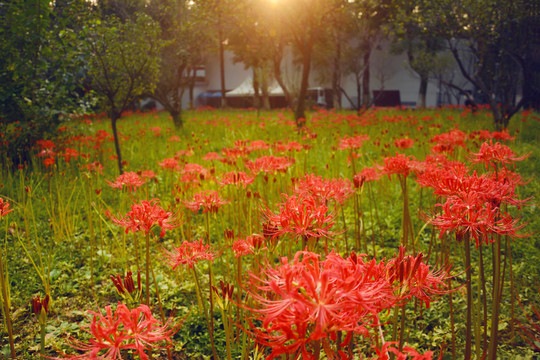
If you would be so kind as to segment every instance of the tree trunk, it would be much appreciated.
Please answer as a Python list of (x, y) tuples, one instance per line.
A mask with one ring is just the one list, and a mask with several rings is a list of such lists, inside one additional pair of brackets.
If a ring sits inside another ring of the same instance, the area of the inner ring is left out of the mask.
[(118, 167), (120, 175), (121, 174), (123, 174), (122, 158), (121, 153), (117, 129), (117, 121), (121, 116), (121, 115), (113, 111), (110, 116), (111, 118), (111, 123), (114, 141), (117, 158)]
[(341, 79), (341, 70), (340, 66), (341, 62), (341, 40), (339, 36), (336, 39), (336, 53), (334, 59), (332, 78), (333, 102), (332, 106), (336, 109), (341, 109), (341, 93), (340, 89), (341, 89), (340, 83)]
[(252, 84), (254, 91), (253, 101), (253, 105), (256, 109), (260, 109), (261, 107), (261, 97), (260, 92), (259, 75), (259, 71), (257, 71), (257, 67), (253, 65), (253, 77)]
[(280, 86), (284, 94), (289, 107), (294, 109), (295, 104), (294, 99), (288, 90), (287, 86), (285, 84), (281, 75), (281, 57), (276, 55), (274, 55), (273, 60), (273, 66), (274, 76), (276, 80)]
[(364, 56), (364, 67), (362, 79), (362, 90), (363, 96), (362, 105), (365, 107), (369, 107), (371, 102), (370, 97), (370, 58), (371, 50), (372, 49), (368, 48)]
[(219, 47), (220, 69), (221, 91), (221, 107), (224, 108), (227, 106), (226, 97), (225, 73), (225, 66), (223, 38), (223, 32), (221, 18), (221, 14), (220, 12), (218, 21), (219, 31)]
[(312, 47), (308, 45), (304, 49), (303, 53), (302, 70), (302, 74), (301, 85), (295, 111), (295, 117), (296, 123), (299, 128), (305, 125), (306, 118), (305, 111), (305, 106), (307, 93), (309, 82), (309, 77), (311, 65), (311, 59)]
[(182, 116), (181, 111), (172, 111), (174, 112), (170, 112), (170, 114), (172, 118), (175, 129), (182, 129), (183, 127), (183, 120)]
[(426, 106), (426, 98), (428, 83), (428, 79), (427, 75), (422, 75), (420, 81), (419, 95), (418, 102), (418, 108), (425, 108)]

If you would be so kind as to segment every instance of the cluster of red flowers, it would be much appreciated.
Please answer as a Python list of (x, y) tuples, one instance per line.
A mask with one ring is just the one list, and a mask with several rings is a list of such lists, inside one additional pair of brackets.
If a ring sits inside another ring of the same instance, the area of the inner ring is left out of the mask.
[(198, 261), (205, 260), (213, 261), (217, 256), (217, 254), (211, 250), (210, 245), (204, 245), (202, 239), (199, 241), (189, 242), (185, 241), (178, 247), (171, 251), (163, 248), (163, 253), (165, 257), (165, 262), (174, 269), (181, 265), (186, 265), (192, 268)]
[[(442, 197), (444, 201), (436, 205), (441, 208), (441, 212), (427, 219), (434, 226), (440, 230), (440, 236), (447, 232), (454, 231), (460, 240), (466, 234), (475, 239), (477, 246), (495, 241), (494, 235), (509, 235), (513, 237), (525, 237), (517, 232), (525, 226), (502, 210), (501, 205), (507, 204), (519, 207), (529, 200), (518, 200), (515, 187), (523, 183), (520, 176), (503, 168), (494, 173), (479, 175), (475, 172), (470, 175), (465, 164), (454, 163), (438, 166), (431, 162), (425, 162), (427, 168), (418, 178), (419, 185), (433, 187), (435, 195)], [(473, 162), (481, 162), (496, 169), (497, 164), (507, 165), (524, 158), (517, 156), (508, 148), (500, 144), (484, 143), (479, 153), (473, 155)]]
[(364, 134), (360, 134), (352, 137), (346, 135), (341, 139), (340, 139), (338, 147), (340, 150), (353, 149), (358, 149), (362, 146), (365, 141), (369, 140), (369, 136)]
[(264, 212), (265, 223), (270, 224), (267, 227), (271, 233), (267, 234), (274, 239), (286, 234), (290, 234), (296, 239), (300, 238), (305, 240), (313, 238), (318, 239), (323, 237), (328, 238), (336, 234), (331, 229), (335, 222), (335, 214), (329, 211), (328, 207), (314, 196), (307, 194), (301, 194), (299, 195), (284, 195), (284, 202), (277, 204), (279, 211), (273, 212), (268, 209)]
[(125, 172), (117, 177), (115, 181), (113, 182), (106, 180), (110, 187), (117, 189), (121, 189), (120, 190), (124, 188), (124, 186), (127, 188), (128, 192), (136, 191), (137, 188), (145, 184), (147, 182), (142, 179), (137, 173), (133, 172)]
[(250, 308), (256, 320), (260, 321), (261, 327), (252, 324), (251, 329), (260, 344), (270, 347), (272, 351), (268, 358), (278, 357), (282, 354), (293, 354), (294, 359), (300, 356), (306, 359), (315, 358), (310, 344), (320, 340), (328, 358), (348, 358), (346, 353), (335, 354), (329, 345), (330, 341), (336, 341), (336, 333), (341, 331), (348, 333), (341, 345), (347, 345), (353, 333), (358, 333), (368, 337), (370, 325), (378, 325), (378, 313), (412, 297), (418, 298), (428, 305), (432, 297), (446, 292), (444, 280), (450, 275), (445, 271), (433, 272), (424, 262), (421, 254), (416, 257), (404, 256), (404, 249), (400, 249), (400, 256), (385, 262), (367, 261), (353, 253), (346, 259), (332, 251), (323, 262), (318, 254), (306, 251), (297, 252), (292, 261), (282, 257), (280, 266), (266, 268), (261, 276), (251, 275), (251, 289), (249, 293), (256, 303), (255, 308)]
[(209, 212), (213, 213), (217, 213), (220, 207), (230, 202), (221, 198), (220, 194), (216, 191), (212, 190), (207, 190), (194, 194), (191, 201), (183, 201), (186, 208), (197, 213), (200, 209), (204, 213)]
[(343, 205), (347, 199), (351, 197), (354, 192), (351, 183), (348, 179), (328, 179), (312, 174), (306, 174), (303, 178), (297, 179), (294, 183), (294, 192), (300, 196), (307, 194), (319, 199), (321, 203), (325, 203), (328, 201), (335, 201), (338, 205)]
[(177, 218), (170, 212), (165, 211), (159, 204), (157, 198), (150, 201), (141, 201), (140, 204), (134, 204), (124, 218), (120, 217), (116, 218), (107, 210), (107, 215), (113, 222), (122, 227), (126, 227), (126, 234), (130, 231), (134, 232), (141, 231), (148, 234), (153, 226), (158, 225), (161, 229), (160, 236), (163, 237), (166, 231), (177, 227), (180, 225)]
[(264, 156), (257, 158), (254, 160), (247, 160), (245, 165), (253, 174), (257, 174), (261, 172), (269, 173), (284, 172), (295, 163), (294, 158), (269, 156)]
[(105, 314), (98, 312), (88, 312), (94, 316), (89, 325), (83, 326), (83, 330), (90, 334), (92, 338), (87, 342), (73, 339), (70, 345), (75, 350), (83, 351), (83, 354), (73, 355), (65, 354), (61, 357), (50, 359), (96, 359), (123, 360), (121, 350), (134, 350), (141, 360), (149, 360), (147, 352), (152, 349), (165, 348), (160, 343), (171, 343), (171, 337), (175, 332), (177, 327), (172, 326), (171, 319), (164, 324), (154, 318), (149, 307), (142, 304), (131, 310), (123, 303), (119, 303), (115, 311), (109, 306), (105, 307)]

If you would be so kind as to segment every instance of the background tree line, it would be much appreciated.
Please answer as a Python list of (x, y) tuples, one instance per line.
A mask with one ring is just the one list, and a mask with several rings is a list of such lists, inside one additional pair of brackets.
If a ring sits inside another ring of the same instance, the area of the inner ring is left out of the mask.
[[(540, 1), (464, 0), (457, 3), (451, 0), (276, 0), (105, 0), (91, 1), (79, 0), (35, 1), (14, 0), (0, 3), (0, 127), (2, 152), (16, 164), (26, 161), (29, 148), (36, 139), (45, 137), (71, 114), (107, 111), (115, 137), (120, 172), (123, 165), (116, 130), (116, 122), (123, 112), (143, 97), (151, 97), (160, 102), (171, 115), (175, 126), (182, 127), (182, 95), (188, 91), (192, 105), (197, 65), (203, 64), (212, 55), (220, 58), (222, 102), (225, 106), (225, 47), (234, 52), (235, 58), (254, 72), (255, 105), (269, 108), (268, 87), (275, 80), (281, 86), (299, 127), (305, 123), (306, 97), (310, 73), (314, 70), (333, 88), (333, 106), (340, 109), (342, 96), (359, 111), (371, 105), (370, 86), (370, 55), (384, 41), (392, 42), (392, 52), (405, 54), (411, 69), (419, 78), (419, 106), (424, 106), (428, 83), (431, 78), (465, 96), (471, 96), (467, 89), (474, 88), (490, 106), (496, 126), (505, 127), (513, 114), (521, 108), (540, 108)], [(292, 55), (301, 75), (293, 87), (283, 78), (284, 59), (289, 51)], [(356, 82), (356, 94), (347, 94), (342, 86), (342, 78), (352, 76)], [(456, 69), (465, 81), (456, 82)]]

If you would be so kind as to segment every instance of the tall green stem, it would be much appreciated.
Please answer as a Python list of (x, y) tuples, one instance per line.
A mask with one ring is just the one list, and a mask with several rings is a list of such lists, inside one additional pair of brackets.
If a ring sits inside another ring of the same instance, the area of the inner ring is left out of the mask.
[(498, 329), (500, 306), (500, 297), (502, 294), (502, 286), (500, 274), (501, 251), (500, 236), (498, 236), (493, 246), (493, 283), (492, 306), (491, 321), (490, 342), (488, 352), (488, 360), (496, 360), (497, 347), (498, 343)]
[(466, 336), (465, 351), (464, 360), (468, 360), (471, 359), (472, 330), (472, 312), (474, 304), (472, 298), (472, 274), (470, 252), (470, 235), (467, 231), (464, 236), (465, 258), (466, 277), (467, 303), (466, 328)]

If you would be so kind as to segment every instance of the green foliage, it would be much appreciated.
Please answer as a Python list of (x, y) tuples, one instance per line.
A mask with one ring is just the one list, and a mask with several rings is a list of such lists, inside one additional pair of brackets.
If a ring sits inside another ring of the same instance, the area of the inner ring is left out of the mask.
[(114, 17), (93, 20), (84, 28), (82, 36), (88, 55), (88, 76), (90, 88), (95, 92), (100, 101), (100, 106), (113, 117), (117, 117), (137, 100), (143, 94), (153, 91), (156, 85), (156, 80), (160, 65), (159, 54), (161, 47), (159, 26), (148, 16), (143, 14), (138, 14), (135, 20), (126, 20), (122, 22)]
[(29, 5), (25, 0), (2, 2), (0, 14), (0, 92), (0, 132), (2, 136), (0, 150), (11, 162), (20, 163), (29, 161), (29, 149), (36, 139), (45, 137), (53, 131), (62, 119), (63, 114), (79, 111), (83, 95), (80, 85), (84, 70), (84, 64), (81, 49), (76, 39), (78, 30), (71, 21), (85, 19), (86, 8), (79, 2), (71, 1), (62, 8), (51, 6), (49, 1), (39, 0)]

